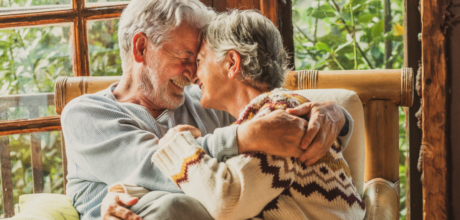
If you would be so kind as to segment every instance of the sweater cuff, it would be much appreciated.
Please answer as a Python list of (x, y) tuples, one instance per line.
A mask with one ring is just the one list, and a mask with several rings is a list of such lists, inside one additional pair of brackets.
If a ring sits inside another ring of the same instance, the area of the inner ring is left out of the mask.
[(345, 123), (340, 132), (339, 135), (340, 136), (342, 137), (347, 135), (349, 131), (349, 122), (346, 112), (345, 114), (345, 110), (343, 110), (345, 119)]
[(182, 178), (186, 177), (187, 167), (192, 164), (198, 163), (203, 157), (206, 153), (198, 144), (189, 131), (185, 131), (177, 134), (168, 142), (160, 149), (155, 152), (152, 157), (152, 161), (165, 175), (170, 177), (178, 186)]
[(197, 140), (202, 147), (212, 158), (216, 158), (220, 162), (224, 161), (227, 159), (238, 155), (238, 150), (237, 131), (238, 125), (233, 125), (221, 128), (218, 128), (214, 130), (213, 134), (209, 134), (202, 138), (198, 138)]
[(131, 196), (139, 198), (139, 199), (149, 192), (148, 190), (135, 184), (120, 183), (116, 183), (108, 187), (108, 191), (111, 192), (115, 192), (126, 193)]
[[(343, 150), (345, 150), (348, 144), (350, 139), (353, 132), (353, 128), (354, 124), (353, 118), (351, 116), (346, 110), (342, 108), (346, 119), (346, 123), (342, 129), (341, 134), (338, 135), (338, 137), (341, 141), (343, 146)], [(344, 130), (345, 128), (346, 132)]]

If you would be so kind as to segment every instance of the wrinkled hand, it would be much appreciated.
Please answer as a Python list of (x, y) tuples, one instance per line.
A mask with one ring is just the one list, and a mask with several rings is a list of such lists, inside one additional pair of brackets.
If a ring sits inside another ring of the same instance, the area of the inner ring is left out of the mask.
[(169, 129), (167, 133), (161, 138), (159, 142), (159, 146), (162, 146), (172, 139), (175, 135), (176, 134), (185, 131), (190, 131), (192, 135), (196, 138), (200, 137), (201, 136), (201, 132), (198, 128), (188, 125), (178, 125), (173, 128)]
[(302, 139), (301, 146), (305, 151), (299, 159), (307, 165), (311, 165), (317, 161), (327, 153), (340, 132), (345, 123), (345, 117), (342, 109), (335, 101), (326, 101), (322, 102), (313, 102), (305, 103), (293, 109), (288, 109), (287, 112), (294, 115), (306, 118), (308, 119), (308, 125), (306, 133)]
[(258, 151), (273, 155), (292, 157), (298, 158), (303, 154), (304, 150), (300, 148), (300, 144), (303, 136), (304, 136), (308, 122), (304, 119), (292, 115), (283, 110), (277, 110), (262, 117), (254, 119), (240, 125), (237, 129), (237, 134), (239, 153), (252, 152)]
[(135, 205), (138, 201), (138, 198), (129, 195), (125, 193), (113, 192), (109, 192), (102, 201), (101, 206), (101, 216), (103, 220), (113, 220), (117, 219), (132, 220), (142, 220), (142, 218), (135, 214), (126, 207)]

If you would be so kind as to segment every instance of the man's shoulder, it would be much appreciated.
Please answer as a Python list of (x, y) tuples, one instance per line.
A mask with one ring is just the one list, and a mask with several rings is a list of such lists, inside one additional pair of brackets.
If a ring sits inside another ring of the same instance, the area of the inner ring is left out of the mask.
[(108, 91), (104, 90), (97, 93), (91, 94), (85, 94), (71, 100), (64, 108), (62, 113), (62, 117), (65, 117), (66, 115), (78, 112), (100, 111), (106, 109), (106, 110), (113, 109), (118, 109), (118, 103), (109, 96), (107, 95)]

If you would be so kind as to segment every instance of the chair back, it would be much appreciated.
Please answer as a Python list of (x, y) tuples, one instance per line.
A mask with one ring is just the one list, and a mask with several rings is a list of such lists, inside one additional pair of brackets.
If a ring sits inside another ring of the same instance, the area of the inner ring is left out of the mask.
[[(363, 193), (363, 197), (367, 207), (366, 219), (399, 219), (399, 113), (398, 106), (411, 107), (413, 100), (413, 73), (411, 67), (402, 69), (388, 70), (308, 71), (293, 71), (288, 74), (286, 79), (285, 88), (292, 90), (302, 90), (298, 93), (312, 100), (334, 100), (344, 107), (352, 116), (354, 120), (354, 131), (350, 141), (344, 152), (344, 156), (348, 163), (355, 183), (359, 191)], [(67, 103), (80, 95), (94, 93), (104, 89), (121, 78), (122, 77), (59, 77), (55, 85), (55, 100), (56, 112), (60, 114)]]

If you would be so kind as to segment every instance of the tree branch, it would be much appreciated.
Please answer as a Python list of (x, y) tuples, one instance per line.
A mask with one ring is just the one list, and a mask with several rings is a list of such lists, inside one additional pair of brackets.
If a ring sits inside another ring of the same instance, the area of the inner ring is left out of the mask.
[(308, 37), (306, 33), (305, 33), (295, 24), (293, 24), (296, 28), (305, 38), (311, 42), (312, 42), (315, 44), (317, 43), (312, 39)]
[[(359, 51), (361, 55), (372, 70), (373, 69), (375, 68), (373, 66), (367, 57), (364, 53), (361, 47), (357, 43), (357, 48)], [(352, 31), (350, 29), (346, 23), (346, 21), (342, 18), (339, 16), (337, 17), (341, 20), (345, 27), (348, 33), (349, 33), (353, 38), (355, 33)], [(332, 1), (332, 4), (329, 2), (337, 12), (340, 12), (340, 9), (335, 1), (336, 0), (329, 0), (327, 1)]]

